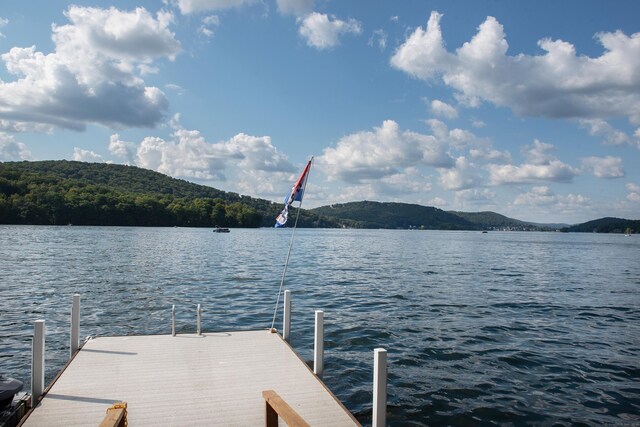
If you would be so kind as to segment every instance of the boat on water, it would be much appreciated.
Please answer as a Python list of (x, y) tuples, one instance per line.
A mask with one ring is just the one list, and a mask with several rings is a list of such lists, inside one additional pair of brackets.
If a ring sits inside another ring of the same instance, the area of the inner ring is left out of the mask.
[(7, 427), (11, 427), (16, 426), (25, 414), (27, 410), (28, 400), (26, 393), (19, 394), (23, 387), (23, 383), (20, 381), (13, 378), (7, 377), (0, 374), (0, 426)]
[(228, 228), (220, 227), (216, 226), (213, 230), (214, 233), (229, 233), (230, 231), (230, 229)]

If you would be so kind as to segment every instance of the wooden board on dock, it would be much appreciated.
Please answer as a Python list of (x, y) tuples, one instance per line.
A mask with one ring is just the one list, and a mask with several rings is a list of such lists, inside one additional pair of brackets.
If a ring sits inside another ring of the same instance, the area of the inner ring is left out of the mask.
[(261, 392), (272, 389), (310, 425), (352, 426), (359, 425), (353, 417), (278, 334), (261, 331), (209, 333), (201, 335), (104, 337), (94, 338), (85, 344), (24, 423), (24, 426), (98, 426), (105, 416), (107, 408), (117, 402), (127, 402), (128, 422), (130, 426), (257, 426), (265, 424), (265, 402)]

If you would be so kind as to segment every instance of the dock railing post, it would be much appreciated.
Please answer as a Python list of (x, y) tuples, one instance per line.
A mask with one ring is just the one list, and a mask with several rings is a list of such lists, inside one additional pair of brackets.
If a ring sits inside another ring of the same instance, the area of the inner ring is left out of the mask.
[(172, 305), (172, 309), (171, 313), (172, 319), (172, 336), (176, 337), (175, 320), (175, 305)]
[(283, 338), (286, 342), (290, 343), (290, 338), (291, 316), (291, 294), (290, 290), (284, 290), (284, 305), (283, 328)]
[(314, 348), (314, 373), (320, 378), (322, 378), (323, 372), (323, 365), (324, 345), (323, 341), (324, 329), (323, 324), (324, 312), (318, 309), (315, 313), (315, 325)]
[(80, 345), (79, 341), (80, 331), (80, 294), (74, 294), (72, 300), (71, 320), (70, 341), (70, 357), (73, 357), (78, 350)]
[(197, 306), (197, 335), (201, 335), (201, 306), (199, 303)]
[(32, 363), (31, 392), (32, 393), (31, 400), (32, 407), (35, 407), (44, 390), (45, 355), (45, 320), (36, 320), (34, 323), (34, 333), (32, 347)]
[(374, 351), (374, 366), (373, 389), (373, 410), (372, 427), (384, 427), (386, 424), (387, 388), (387, 351), (382, 348), (376, 348)]

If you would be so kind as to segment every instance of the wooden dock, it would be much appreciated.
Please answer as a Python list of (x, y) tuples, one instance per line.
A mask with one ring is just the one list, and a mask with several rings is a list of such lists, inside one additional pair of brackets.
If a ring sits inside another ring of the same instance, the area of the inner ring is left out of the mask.
[(105, 417), (106, 409), (117, 402), (127, 402), (128, 422), (130, 426), (265, 426), (265, 401), (262, 391), (273, 390), (311, 426), (358, 426), (358, 422), (278, 334), (265, 331), (248, 331), (177, 335), (102, 337), (89, 340), (77, 353), (24, 422), (23, 426), (98, 426)]

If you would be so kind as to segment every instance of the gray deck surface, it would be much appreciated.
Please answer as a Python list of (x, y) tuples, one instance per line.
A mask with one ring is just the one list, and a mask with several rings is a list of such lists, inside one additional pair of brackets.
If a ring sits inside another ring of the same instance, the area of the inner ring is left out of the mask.
[(261, 394), (263, 390), (273, 389), (311, 425), (326, 426), (352, 426), (358, 424), (281, 338), (278, 334), (261, 331), (210, 333), (201, 335), (105, 337), (95, 338), (87, 342), (26, 421), (23, 426), (99, 426), (109, 406), (118, 401), (127, 401), (129, 426), (262, 426), (265, 421), (265, 404)]

